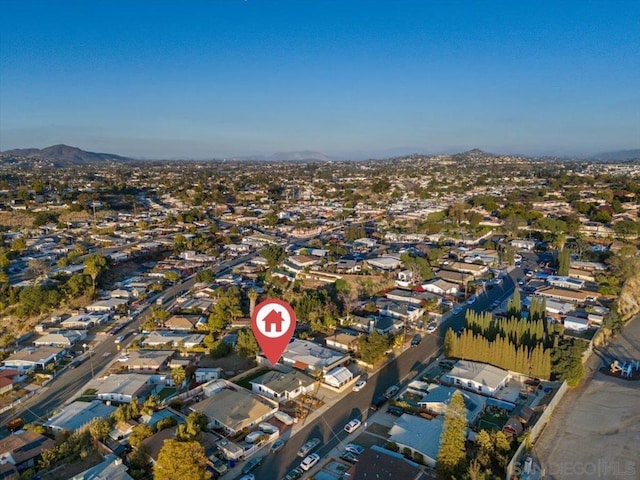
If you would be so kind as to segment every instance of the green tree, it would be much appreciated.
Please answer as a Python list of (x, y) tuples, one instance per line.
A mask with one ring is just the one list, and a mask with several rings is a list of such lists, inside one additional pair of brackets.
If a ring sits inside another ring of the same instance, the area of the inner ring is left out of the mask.
[(452, 396), (449, 404), (445, 413), (444, 423), (440, 441), (440, 448), (437, 457), (437, 471), (440, 477), (444, 479), (456, 479), (461, 478), (466, 468), (466, 454), (465, 445), (467, 429), (467, 421), (466, 417), (467, 413), (463, 397), (460, 391), (456, 391)]
[(171, 371), (171, 377), (178, 390), (180, 389), (182, 385), (186, 378), (186, 373), (185, 369), (181, 366), (174, 368)]
[(280, 263), (285, 260), (286, 256), (285, 250), (282, 246), (276, 245), (270, 245), (260, 251), (260, 255), (266, 259), (268, 266), (272, 268), (276, 266)]
[(180, 276), (178, 272), (171, 270), (168, 271), (164, 273), (164, 278), (168, 281), (172, 283), (176, 283), (180, 280)]
[(173, 439), (168, 439), (164, 443), (159, 453), (157, 462), (154, 467), (153, 474), (154, 480), (207, 480), (211, 478), (210, 473), (206, 470), (207, 460), (203, 447), (198, 442), (192, 441), (183, 442)]
[(196, 282), (201, 283), (213, 283), (215, 280), (215, 276), (213, 272), (209, 269), (199, 271), (196, 275)]
[(154, 433), (153, 429), (149, 426), (142, 423), (135, 426), (132, 431), (129, 437), (129, 442), (132, 447), (136, 448), (140, 447), (145, 439), (151, 437)]
[(26, 250), (27, 246), (26, 241), (24, 238), (20, 237), (12, 241), (11, 246), (11, 250), (19, 252)]
[(238, 335), (236, 347), (236, 351), (241, 355), (248, 357), (253, 357), (257, 354), (260, 349), (258, 344), (253, 333), (250, 329), (244, 328), (238, 332)]
[(102, 441), (106, 439), (111, 431), (111, 426), (110, 422), (106, 419), (102, 418), (97, 418), (92, 421), (89, 425), (89, 431), (93, 439), (97, 441)]
[(92, 280), (92, 285), (94, 291), (96, 287), (96, 282), (99, 277), (105, 272), (108, 267), (108, 260), (104, 257), (98, 254), (94, 254), (89, 256), (85, 261), (85, 266), (84, 273), (90, 276)]
[(558, 252), (558, 275), (567, 276), (569, 272), (570, 264), (570, 251), (566, 248), (564, 248)]
[(259, 295), (257, 291), (257, 290), (253, 289), (253, 288), (248, 291), (247, 296), (249, 300), (250, 304), (249, 305), (249, 315), (252, 316), (255, 308), (257, 299)]

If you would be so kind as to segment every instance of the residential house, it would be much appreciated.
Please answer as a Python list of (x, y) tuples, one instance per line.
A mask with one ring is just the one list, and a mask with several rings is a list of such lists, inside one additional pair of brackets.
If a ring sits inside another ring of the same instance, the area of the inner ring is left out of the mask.
[(175, 347), (182, 346), (186, 348), (193, 348), (201, 344), (205, 336), (204, 334), (200, 334), (178, 333), (162, 331), (151, 331), (141, 343), (142, 347), (161, 347), (165, 345), (169, 345)]
[(210, 421), (209, 426), (213, 428), (222, 428), (231, 435), (235, 435), (245, 429), (249, 429), (272, 416), (278, 409), (278, 403), (239, 387), (233, 387), (233, 384), (226, 384), (214, 391), (208, 390), (210, 396), (201, 401), (194, 404), (189, 407), (191, 411), (199, 411), (208, 417)]
[(101, 463), (72, 477), (70, 480), (134, 480), (127, 472), (129, 468), (123, 463), (122, 459), (113, 454), (107, 454)]
[[(297, 339), (293, 339), (287, 346), (281, 357), (281, 362), (312, 375), (316, 372), (320, 371), (325, 374), (330, 370), (345, 363), (349, 360), (349, 356), (345, 354), (322, 346), (310, 341)], [(266, 359), (259, 357), (263, 363), (267, 363)]]
[(160, 350), (156, 351), (142, 350), (136, 350), (128, 353), (127, 361), (124, 363), (130, 371), (157, 372), (165, 369), (174, 353), (174, 350)]
[(358, 336), (346, 334), (347, 333), (335, 333), (334, 335), (326, 337), (325, 340), (327, 347), (344, 352), (353, 352), (357, 351), (358, 345)]
[(60, 331), (56, 333), (51, 333), (40, 336), (40, 337), (32, 342), (35, 347), (41, 347), (46, 346), (63, 348), (67, 349), (86, 338), (86, 331), (71, 330), (69, 331)]
[(365, 317), (356, 315), (351, 315), (343, 320), (343, 324), (349, 328), (359, 332), (368, 333), (372, 333), (375, 329), (381, 334), (386, 334), (399, 331), (404, 327), (405, 322), (399, 319), (393, 317), (387, 316), (369, 315)]
[(42, 347), (36, 348), (32, 347), (28, 347), (14, 353), (8, 357), (2, 362), (3, 368), (17, 370), (21, 373), (25, 373), (37, 369), (42, 370), (46, 369), (47, 365), (54, 363), (64, 355), (64, 349), (53, 347)]
[(197, 383), (204, 383), (213, 380), (222, 378), (223, 374), (223, 370), (220, 368), (208, 368), (200, 367), (195, 370), (194, 374), (194, 378)]
[(382, 256), (370, 259), (367, 259), (365, 263), (372, 268), (377, 270), (388, 271), (392, 271), (397, 269), (402, 266), (402, 262), (399, 257), (393, 256)]
[(424, 308), (409, 302), (389, 300), (388, 298), (376, 298), (375, 303), (379, 311), (380, 315), (387, 316), (399, 319), (405, 322), (415, 322), (419, 320), (424, 313)]
[(79, 402), (77, 401), (63, 407), (61, 411), (56, 414), (43, 424), (54, 432), (73, 432), (86, 427), (93, 420), (99, 418), (107, 418), (116, 410), (116, 406), (108, 405), (99, 400), (95, 400), (91, 402)]
[(134, 397), (141, 401), (160, 390), (158, 385), (152, 383), (152, 376), (134, 373), (126, 373), (122, 374), (114, 374), (104, 377), (93, 379), (89, 384), (92, 389), (96, 390), (96, 397), (101, 400), (106, 401), (114, 401), (120, 403), (130, 403)]
[(110, 318), (108, 314), (79, 314), (77, 315), (73, 315), (61, 322), (61, 326), (66, 329), (77, 329), (86, 330), (100, 324), (106, 323)]
[(0, 369), (0, 395), (12, 391), (16, 382), (17, 382), (23, 378), (18, 370), (8, 369)]
[(273, 370), (251, 381), (252, 391), (259, 394), (275, 400), (279, 402), (283, 402), (294, 399), (300, 395), (312, 392), (315, 380), (311, 377), (298, 370), (294, 370), (284, 373), (279, 371)]
[(568, 316), (563, 319), (563, 324), (566, 329), (578, 332), (585, 331), (589, 328), (589, 320), (586, 318), (581, 318), (573, 316)]
[(112, 312), (116, 310), (121, 306), (126, 306), (128, 303), (128, 299), (120, 298), (109, 298), (111, 299), (97, 301), (87, 306), (86, 310), (90, 312), (105, 313)]
[(446, 295), (456, 295), (459, 291), (459, 284), (447, 281), (441, 278), (438, 278), (428, 283), (422, 284), (421, 287), (424, 291), (432, 293), (443, 296)]
[[(0, 465), (9, 465), (8, 471), (14, 470), (10, 475), (0, 474), (0, 478), (4, 479), (9, 478), (19, 478), (16, 472), (21, 472), (36, 465), (43, 451), (53, 448), (55, 444), (54, 440), (30, 430), (22, 430), (0, 440)], [(10, 476), (15, 473), (15, 477)]]
[(456, 284), (460, 287), (465, 288), (469, 282), (474, 280), (474, 276), (471, 274), (463, 272), (444, 269), (440, 269), (435, 272), (436, 276), (440, 279), (447, 281), (447, 282)]
[(491, 365), (464, 360), (458, 360), (455, 364), (452, 370), (445, 374), (441, 378), (440, 382), (471, 390), (475, 392), (495, 397), (499, 390), (505, 386), (511, 378), (511, 374), (507, 371)]
[(327, 385), (336, 389), (339, 389), (353, 380), (354, 376), (352, 372), (347, 368), (343, 366), (339, 366), (329, 371), (325, 374), (323, 378), (323, 382)]
[(422, 291), (412, 291), (400, 289), (393, 289), (385, 294), (385, 297), (392, 301), (405, 302), (420, 306), (424, 305), (426, 303), (432, 303), (439, 304), (442, 299), (430, 293)]
[(422, 455), (424, 464), (432, 468), (436, 467), (436, 460), (439, 449), (444, 420), (442, 416), (438, 416), (431, 420), (427, 420), (421, 417), (407, 414), (403, 414), (396, 421), (389, 431), (389, 436), (387, 440), (396, 444), (402, 452), (407, 448), (413, 457), (416, 453)]
[(172, 330), (179, 331), (189, 331), (194, 329), (197, 323), (201, 320), (202, 316), (200, 315), (174, 315), (167, 319), (164, 323), (165, 328)]
[(473, 424), (484, 410), (486, 403), (486, 397), (485, 397), (466, 391), (459, 390), (455, 387), (438, 384), (430, 384), (426, 392), (420, 391), (416, 393), (422, 394), (422, 399), (417, 403), (421, 408), (435, 415), (444, 415), (449, 405), (452, 396), (457, 390), (462, 394), (467, 412), (467, 420), (469, 424)]
[(395, 282), (397, 287), (408, 288), (414, 284), (415, 278), (414, 272), (410, 270), (405, 270), (398, 272), (397, 277)]
[(554, 299), (562, 302), (583, 303), (589, 300), (595, 300), (600, 296), (595, 292), (591, 292), (580, 290), (571, 290), (552, 287), (547, 287), (536, 290), (536, 295)]
[(535, 247), (536, 242), (534, 240), (522, 239), (515, 239), (511, 241), (511, 246), (517, 249), (528, 250), (532, 251)]
[(421, 468), (413, 462), (406, 460), (402, 454), (393, 452), (379, 447), (373, 446), (362, 453), (357, 459), (360, 461), (350, 466), (347, 472), (349, 480), (393, 479), (397, 478), (407, 480), (417, 480), (422, 477)]
[(340, 273), (345, 273), (350, 274), (360, 272), (362, 269), (361, 263), (355, 260), (340, 259), (336, 264), (336, 271)]
[(553, 287), (575, 290), (579, 290), (584, 288), (585, 281), (573, 278), (566, 276), (549, 276), (546, 278), (546, 282)]
[(481, 265), (473, 263), (459, 262), (453, 262), (447, 266), (452, 270), (464, 273), (470, 274), (475, 278), (479, 277), (488, 272), (488, 266), (481, 264)]

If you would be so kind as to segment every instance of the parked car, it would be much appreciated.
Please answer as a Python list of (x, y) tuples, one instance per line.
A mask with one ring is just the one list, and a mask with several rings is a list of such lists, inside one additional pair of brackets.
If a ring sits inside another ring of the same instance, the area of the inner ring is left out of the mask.
[(249, 473), (258, 467), (262, 462), (264, 457), (255, 457), (251, 459), (243, 466), (242, 471), (243, 474), (247, 474)]
[(478, 297), (472, 296), (467, 300), (467, 304), (469, 305), (473, 305), (476, 302), (477, 298)]
[(453, 314), (456, 315), (457, 315), (463, 312), (464, 308), (462, 307), (457, 307), (453, 310)]
[(296, 480), (300, 478), (301, 478), (304, 473), (304, 472), (301, 468), (297, 467), (295, 467), (295, 468), (288, 472), (286, 476), (285, 475), (284, 480)]
[(432, 323), (430, 324), (429, 324), (426, 330), (426, 333), (429, 334), (433, 333), (437, 330), (438, 326), (436, 323)]
[(342, 453), (339, 457), (341, 459), (353, 464), (357, 463), (359, 461), (357, 457), (357, 456), (352, 453), (347, 451), (347, 452)]
[(517, 281), (518, 285), (523, 286), (525, 282), (524, 279), (520, 278)]
[(301, 446), (297, 453), (297, 456), (301, 457), (305, 457), (306, 456), (321, 443), (321, 440), (316, 437), (311, 439)]
[(255, 475), (251, 474), (247, 474), (239, 478), (238, 480), (256, 480), (256, 479)]
[(344, 430), (348, 433), (352, 433), (356, 430), (361, 426), (361, 421), (357, 419), (354, 419), (350, 421), (345, 425)]
[(357, 392), (363, 389), (366, 385), (366, 380), (358, 380), (353, 387), (353, 391)]
[(403, 409), (400, 407), (392, 405), (388, 407), (387, 412), (395, 416), (400, 416), (404, 414), (404, 409)]
[(375, 397), (372, 401), (370, 408), (375, 411), (379, 409), (381, 407), (387, 402), (388, 398), (384, 395), (380, 395), (380, 396)]
[(227, 464), (222, 460), (219, 458), (215, 456), (211, 456), (210, 458), (212, 462), (213, 466), (213, 468), (217, 473), (221, 475), (227, 472), (228, 468)]
[(346, 451), (353, 453), (355, 455), (359, 455), (363, 453), (365, 449), (360, 445), (353, 443), (349, 443), (344, 447)]
[(309, 455), (301, 462), (300, 467), (302, 470), (307, 471), (309, 470), (319, 462), (320, 458), (320, 457), (317, 453), (313, 453)]
[(283, 439), (278, 439), (271, 445), (270, 450), (271, 453), (275, 453), (282, 449), (286, 443), (287, 442)]
[(399, 388), (397, 385), (393, 385), (389, 387), (388, 387), (386, 391), (384, 392), (384, 396), (388, 399), (392, 397), (399, 392)]
[(261, 431), (266, 433), (271, 434), (275, 433), (279, 431), (278, 428), (274, 425), (268, 422), (261, 422), (258, 426), (258, 427)]
[(422, 340), (422, 336), (419, 334), (415, 334), (411, 341), (411, 346), (416, 346), (420, 344)]

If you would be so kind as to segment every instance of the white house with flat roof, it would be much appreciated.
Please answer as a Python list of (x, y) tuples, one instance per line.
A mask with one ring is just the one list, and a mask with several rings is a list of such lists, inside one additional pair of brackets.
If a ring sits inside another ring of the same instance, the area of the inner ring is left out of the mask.
[(445, 374), (441, 378), (441, 382), (472, 390), (476, 392), (495, 397), (499, 390), (505, 386), (511, 378), (511, 374), (507, 371), (491, 365), (482, 363), (463, 360), (458, 360), (451, 371)]
[[(322, 346), (308, 340), (293, 339), (287, 346), (281, 358), (282, 363), (311, 374), (320, 371), (326, 374), (330, 370), (347, 362), (350, 357), (345, 354)], [(259, 357), (259, 361), (263, 363), (267, 363), (266, 359)]]
[(443, 416), (438, 416), (431, 420), (427, 420), (421, 417), (407, 414), (403, 414), (396, 421), (389, 431), (388, 441), (395, 443), (399, 447), (401, 451), (406, 448), (410, 450), (412, 455), (418, 453), (423, 456), (424, 464), (435, 469), (437, 456), (439, 449), (441, 436), (443, 428)]

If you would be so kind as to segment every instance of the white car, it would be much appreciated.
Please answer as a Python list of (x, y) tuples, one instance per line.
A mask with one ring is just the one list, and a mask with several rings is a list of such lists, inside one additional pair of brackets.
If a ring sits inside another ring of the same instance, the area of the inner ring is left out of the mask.
[(365, 449), (361, 446), (357, 444), (352, 443), (345, 445), (345, 451), (349, 452), (355, 455), (359, 455), (363, 453)]
[(354, 384), (352, 391), (357, 392), (363, 389), (366, 385), (366, 380), (360, 380)]
[(313, 453), (308, 456), (301, 462), (300, 466), (304, 471), (308, 471), (310, 469), (319, 462), (320, 458), (320, 457), (317, 453)]
[(354, 419), (350, 421), (345, 425), (344, 430), (349, 433), (353, 432), (360, 427), (361, 423), (361, 421), (357, 419)]
[(474, 304), (476, 302), (477, 298), (474, 296), (470, 297), (467, 301), (467, 304), (470, 305)]
[(426, 333), (430, 334), (436, 331), (438, 327), (438, 325), (434, 323), (433, 323), (429, 325), (426, 330)]

